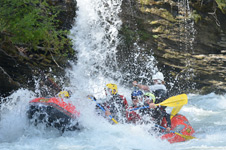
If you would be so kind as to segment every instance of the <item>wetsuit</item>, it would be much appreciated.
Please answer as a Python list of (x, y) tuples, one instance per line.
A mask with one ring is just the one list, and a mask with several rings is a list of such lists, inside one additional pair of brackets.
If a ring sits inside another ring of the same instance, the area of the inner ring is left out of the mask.
[[(160, 84), (157, 84), (149, 86), (150, 91), (154, 94), (156, 98), (155, 103), (156, 104), (160, 103), (167, 99), (168, 98), (169, 98), (166, 87), (164, 86), (166, 85)], [(157, 109), (160, 109), (162, 111), (161, 115), (163, 116), (161, 117), (166, 117), (166, 120), (170, 120), (170, 115), (166, 113), (165, 108), (166, 110), (166, 106), (157, 106), (156, 110)], [(157, 118), (161, 118), (159, 117), (154, 117)]]
[(125, 97), (121, 95), (117, 94), (113, 95), (112, 95), (110, 99), (105, 102), (101, 104), (105, 109), (105, 110), (109, 110), (111, 114), (111, 115), (117, 122), (121, 123), (125, 123), (126, 119), (125, 120), (126, 116), (126, 110), (128, 107), (128, 103)]
[(156, 99), (155, 103), (158, 104), (156, 103), (160, 103), (167, 99), (169, 97), (167, 91), (166, 87), (164, 86), (166, 85), (160, 84), (157, 84), (149, 86), (150, 91), (155, 95)]
[[(158, 106), (154, 109), (151, 109), (147, 108), (143, 110), (140, 110), (143, 115), (148, 115), (152, 117), (153, 118), (152, 121), (154, 121), (156, 124), (161, 125), (163, 117), (165, 117), (167, 122), (167, 127), (171, 127), (171, 123), (170, 116), (166, 111), (166, 106)], [(154, 94), (156, 98), (155, 103), (156, 104), (160, 103), (167, 99), (169, 97), (165, 85), (161, 84), (156, 84), (149, 86), (149, 90)]]
[(129, 107), (126, 113), (127, 121), (127, 123), (137, 124), (140, 123), (141, 118), (139, 114), (135, 111), (128, 111), (131, 109), (136, 108), (138, 107), (134, 105), (130, 107)]

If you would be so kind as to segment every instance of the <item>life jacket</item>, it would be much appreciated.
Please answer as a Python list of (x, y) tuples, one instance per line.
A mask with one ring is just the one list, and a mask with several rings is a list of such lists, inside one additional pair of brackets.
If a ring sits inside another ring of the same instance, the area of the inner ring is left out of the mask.
[(110, 100), (107, 101), (106, 104), (105, 104), (108, 109), (111, 109), (111, 107), (116, 107), (113, 105), (117, 104), (118, 106), (119, 107), (125, 109), (129, 108), (128, 107), (128, 103), (126, 99), (123, 95), (121, 95), (115, 94), (117, 95), (113, 95), (111, 99), (110, 97)]
[(141, 116), (135, 111), (130, 111), (130, 109), (137, 108), (137, 106), (133, 107), (132, 106), (128, 107), (128, 108), (126, 112), (126, 114), (127, 122), (130, 123), (136, 124), (137, 122), (141, 120)]
[(126, 99), (123, 95), (118, 95), (122, 98), (123, 102), (123, 105), (126, 110), (128, 107), (128, 103)]
[(162, 89), (158, 89), (158, 90), (153, 91), (153, 95), (154, 94), (156, 98), (156, 102), (154, 103), (158, 104), (156, 103), (161, 103), (162, 102), (168, 98), (168, 95), (166, 91)]
[(115, 95), (113, 95), (105, 104), (105, 109), (107, 109), (111, 112), (111, 116), (119, 122), (123, 123), (126, 118), (126, 110), (128, 107), (128, 103), (125, 97), (121, 95), (117, 94)]

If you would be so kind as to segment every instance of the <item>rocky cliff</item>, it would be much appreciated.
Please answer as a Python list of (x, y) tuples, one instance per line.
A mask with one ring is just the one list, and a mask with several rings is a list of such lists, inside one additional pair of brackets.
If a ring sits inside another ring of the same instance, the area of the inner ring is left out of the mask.
[[(212, 92), (223, 93), (226, 91), (226, 6), (225, 0), (133, 0), (123, 0), (122, 5), (122, 11), (120, 14), (123, 24), (119, 34), (122, 41), (118, 48), (118, 60), (123, 73), (126, 69), (128, 73), (135, 73), (130, 76), (126, 76), (125, 81), (131, 84), (130, 80), (134, 80), (133, 75), (138, 76), (141, 70), (151, 76), (152, 72), (144, 67), (145, 61), (147, 61), (147, 56), (154, 56), (155, 60), (155, 65), (165, 74), (167, 86), (170, 90), (172, 95), (184, 92), (188, 93), (192, 92), (204, 94)], [(42, 83), (48, 85), (57, 91), (61, 89), (55, 83), (55, 78), (63, 77), (64, 69), (67, 65), (68, 57), (59, 57), (58, 55), (42, 53), (41, 47), (39, 53), (30, 53), (23, 47), (12, 45), (3, 33), (0, 33), (0, 75), (0, 95), (5, 94), (5, 96), (14, 90), (23, 87), (34, 88), (35, 81), (34, 76), (41, 77)], [(50, 5), (60, 6), (61, 12), (58, 16), (59, 20), (60, 28), (66, 29), (70, 29), (74, 21), (76, 6), (76, 1), (70, 0), (49, 0)], [(138, 57), (138, 67), (133, 65), (134, 55), (138, 50), (145, 54)], [(146, 80), (141, 80), (145, 83), (150, 82), (151, 77)]]
[(223, 93), (226, 91), (226, 13), (226, 1), (210, 0), (207, 1), (195, 0), (133, 0), (123, 0), (122, 11), (120, 15), (123, 21), (123, 25), (121, 31), (121, 35), (125, 42), (123, 45), (124, 52), (133, 51), (138, 47), (133, 44), (138, 43), (140, 49), (142, 49), (150, 55), (149, 51), (151, 49), (156, 60), (158, 68), (164, 73), (168, 87), (172, 93), (191, 92), (205, 94), (210, 92)]
[[(69, 67), (68, 60), (70, 59), (74, 59), (74, 51), (70, 44), (70, 39), (67, 40), (68, 44), (63, 51), (63, 52), (67, 51), (67, 56), (56, 54), (58, 53), (52, 53), (46, 52), (44, 48), (40, 46), (37, 50), (32, 50), (27, 47), (21, 43), (16, 45), (12, 43), (9, 39), (7, 34), (3, 32), (0, 32), (0, 96), (6, 96), (15, 90), (19, 88), (26, 88), (34, 90), (36, 81), (39, 81), (40, 85), (40, 89), (44, 90), (43, 96), (50, 94), (55, 94), (60, 91), (61, 87), (60, 87), (63, 83), (56, 79), (64, 78), (64, 68)], [(76, 7), (76, 1), (72, 0), (48, 0), (48, 3), (52, 6), (57, 6), (57, 9), (61, 10), (57, 17), (59, 26), (60, 29), (69, 30), (74, 22), (75, 13)]]

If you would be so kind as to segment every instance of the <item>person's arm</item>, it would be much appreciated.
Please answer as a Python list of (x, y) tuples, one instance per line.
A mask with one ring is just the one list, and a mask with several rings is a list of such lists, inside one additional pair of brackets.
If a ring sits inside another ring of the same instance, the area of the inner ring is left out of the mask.
[(149, 86), (140, 84), (137, 83), (137, 81), (133, 81), (133, 86), (136, 86), (141, 89), (145, 91), (150, 91)]
[(105, 114), (107, 116), (111, 115), (111, 113), (108, 109), (107, 111), (106, 109)]
[(171, 126), (171, 122), (170, 115), (168, 113), (164, 112), (164, 115), (166, 118), (167, 123), (166, 132), (170, 132)]
[(153, 108), (152, 109), (156, 108), (156, 105), (154, 103), (150, 103), (149, 106), (149, 108)]

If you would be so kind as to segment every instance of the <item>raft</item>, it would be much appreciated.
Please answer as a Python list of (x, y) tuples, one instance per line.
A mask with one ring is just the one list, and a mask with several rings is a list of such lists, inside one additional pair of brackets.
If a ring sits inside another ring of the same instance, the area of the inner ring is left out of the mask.
[[(183, 135), (192, 136), (195, 132), (195, 131), (190, 124), (187, 118), (184, 116), (180, 114), (178, 114), (174, 116), (171, 120), (171, 130), (181, 134)], [(161, 139), (169, 141), (171, 143), (182, 142), (186, 141), (186, 139), (174, 133), (168, 133), (163, 135), (162, 134)], [(161, 126), (166, 127), (166, 122), (165, 117), (162, 122)], [(162, 132), (164, 132), (163, 130)]]
[(42, 97), (40, 98), (36, 98), (30, 101), (29, 103), (29, 107), (27, 113), (28, 118), (30, 123), (36, 125), (40, 124), (40, 123), (44, 124), (49, 127), (49, 126), (54, 127), (62, 131), (69, 130), (71, 131), (80, 129), (77, 118), (80, 116), (80, 112), (76, 110), (76, 108), (73, 104), (69, 103), (67, 103), (61, 98), (51, 97), (53, 98), (46, 98)]

